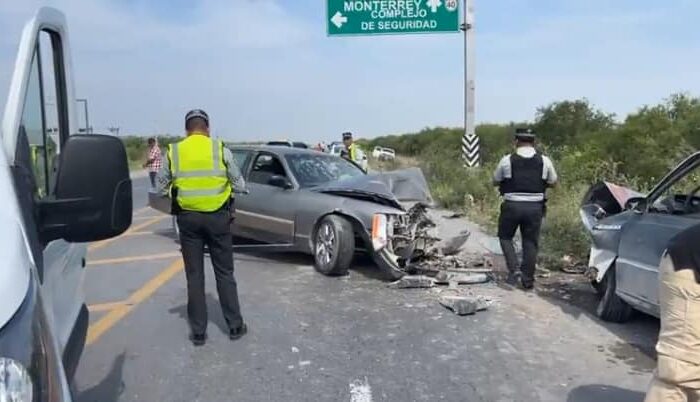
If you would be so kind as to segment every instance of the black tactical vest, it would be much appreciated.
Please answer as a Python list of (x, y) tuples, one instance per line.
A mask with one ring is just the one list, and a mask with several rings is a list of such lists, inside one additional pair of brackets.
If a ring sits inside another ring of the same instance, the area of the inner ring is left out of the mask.
[(546, 182), (543, 178), (543, 169), (544, 163), (542, 155), (536, 153), (532, 158), (526, 158), (521, 156), (516, 153), (510, 154), (511, 172), (511, 178), (507, 178), (501, 182), (499, 187), (501, 194), (514, 193), (522, 193), (541, 194), (545, 193), (547, 187)]

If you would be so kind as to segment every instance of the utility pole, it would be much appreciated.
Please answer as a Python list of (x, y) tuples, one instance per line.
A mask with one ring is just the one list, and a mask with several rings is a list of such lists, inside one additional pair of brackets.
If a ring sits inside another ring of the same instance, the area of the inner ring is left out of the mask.
[(479, 167), (480, 163), (480, 149), (479, 139), (475, 132), (475, 71), (474, 22), (474, 0), (463, 0), (463, 23), (461, 28), (464, 32), (464, 125), (465, 130), (462, 140), (462, 156), (466, 167)]
[(89, 124), (88, 111), (88, 103), (87, 99), (81, 98), (83, 99), (76, 99), (76, 102), (81, 102), (84, 104), (85, 122), (85, 132), (86, 134), (90, 134), (92, 130)]

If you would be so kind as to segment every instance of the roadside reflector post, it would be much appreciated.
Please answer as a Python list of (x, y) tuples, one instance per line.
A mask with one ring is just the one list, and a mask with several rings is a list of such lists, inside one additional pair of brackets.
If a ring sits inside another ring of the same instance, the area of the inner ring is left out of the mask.
[(473, 4), (474, 0), (464, 0), (463, 13), (463, 23), (461, 28), (464, 32), (464, 132), (462, 140), (462, 156), (466, 167), (472, 168), (480, 166), (480, 146), (479, 139), (475, 132), (475, 59), (474, 36), (474, 8)]

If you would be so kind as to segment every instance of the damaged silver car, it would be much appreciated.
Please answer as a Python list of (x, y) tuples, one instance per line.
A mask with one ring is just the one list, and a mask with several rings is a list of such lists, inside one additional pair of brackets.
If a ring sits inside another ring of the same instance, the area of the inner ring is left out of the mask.
[(603, 321), (622, 322), (628, 320), (634, 309), (658, 317), (659, 313), (658, 286), (658, 267), (663, 253), (672, 237), (684, 229), (700, 222), (700, 175), (697, 169), (700, 164), (700, 151), (687, 158), (668, 174), (646, 195), (613, 184), (601, 182), (593, 186), (585, 196), (580, 212), (582, 220), (590, 235), (592, 240), (587, 274), (601, 297), (596, 313)]
[[(235, 195), (235, 219), (231, 225), (235, 236), (256, 241), (268, 249), (299, 251), (313, 255), (316, 269), (325, 275), (342, 275), (348, 272), (354, 253), (358, 250), (368, 252), (389, 280), (395, 280), (403, 276), (412, 257), (420, 252), (430, 242), (425, 237), (425, 205), (433, 203), (423, 172), (416, 168), (383, 173), (367, 174), (354, 163), (336, 156), (310, 150), (288, 147), (263, 146), (259, 147), (231, 146), (234, 157), (246, 180), (249, 193)], [(150, 192), (149, 206), (169, 214), (171, 201)]]

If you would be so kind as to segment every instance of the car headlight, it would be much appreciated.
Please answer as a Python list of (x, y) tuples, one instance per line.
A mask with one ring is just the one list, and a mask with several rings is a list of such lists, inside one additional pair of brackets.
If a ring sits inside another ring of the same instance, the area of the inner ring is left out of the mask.
[(387, 246), (390, 238), (393, 234), (393, 216), (382, 214), (373, 214), (371, 237), (373, 249), (377, 252)]
[(38, 294), (36, 284), (32, 282), (22, 304), (11, 319), (0, 329), (0, 402), (21, 402), (60, 401), (62, 392), (57, 371), (61, 364), (54, 359), (61, 357), (52, 349), (50, 341), (43, 339), (48, 333), (46, 329), (46, 324)]
[(12, 359), (0, 357), (0, 402), (33, 402), (33, 384), (29, 373), (23, 365)]

